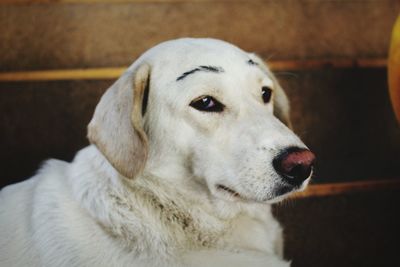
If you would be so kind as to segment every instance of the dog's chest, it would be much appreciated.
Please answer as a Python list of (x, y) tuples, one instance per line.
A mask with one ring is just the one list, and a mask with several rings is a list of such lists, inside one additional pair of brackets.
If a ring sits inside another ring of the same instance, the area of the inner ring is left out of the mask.
[(231, 244), (235, 247), (242, 249), (260, 251), (268, 253), (274, 253), (276, 248), (275, 246), (280, 236), (280, 227), (277, 221), (272, 217), (267, 221), (256, 219), (249, 216), (239, 216), (232, 221), (232, 225), (226, 237), (225, 241), (229, 244)]
[(178, 247), (195, 249), (217, 247), (221, 242), (221, 240), (226, 233), (227, 229), (227, 222), (223, 220), (214, 217), (200, 209), (195, 208), (190, 211), (176, 205), (174, 201), (169, 203), (159, 204), (160, 227), (165, 227), (168, 231), (167, 235), (171, 243), (175, 243)]
[(208, 213), (200, 211), (195, 212), (184, 211), (179, 209), (173, 205), (172, 206), (164, 205), (161, 210), (160, 217), (160, 223), (164, 224), (169, 230), (168, 236), (170, 241), (179, 247), (186, 249), (209, 249), (211, 248), (240, 250), (243, 249), (260, 251), (270, 253), (274, 253), (274, 245), (279, 234), (280, 228), (276, 220), (271, 217), (266, 220), (255, 218), (245, 213), (241, 213), (233, 218), (223, 219), (213, 216)]
[(201, 207), (193, 205), (177, 200), (167, 199), (163, 199), (152, 191), (140, 189), (130, 194), (136, 198), (130, 198), (123, 196), (110, 195), (113, 203), (113, 209), (112, 216), (118, 218), (113, 225), (109, 225), (108, 230), (112, 232), (115, 237), (119, 237), (125, 240), (130, 248), (141, 253), (145, 251), (157, 251), (161, 254), (168, 255), (173, 254), (181, 250), (217, 247), (226, 232), (227, 227), (226, 222), (211, 215)]

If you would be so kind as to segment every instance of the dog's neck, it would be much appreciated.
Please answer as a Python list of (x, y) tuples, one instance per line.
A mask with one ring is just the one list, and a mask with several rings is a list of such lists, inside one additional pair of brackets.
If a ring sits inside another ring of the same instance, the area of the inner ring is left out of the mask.
[[(78, 153), (71, 166), (74, 176), (70, 177), (73, 194), (76, 199), (91, 215), (95, 220), (101, 224), (105, 231), (122, 242), (124, 246), (144, 256), (146, 252), (158, 250), (158, 253), (169, 255), (172, 249), (207, 247), (217, 247), (225, 245), (218, 242), (230, 228), (231, 221), (244, 209), (233, 203), (222, 203), (212, 198), (206, 190), (172, 183), (166, 178), (161, 178), (146, 173), (132, 180), (128, 180), (117, 173), (94, 146), (89, 146)], [(219, 205), (226, 205), (224, 209), (215, 209)], [(222, 214), (216, 210), (225, 210)], [(79, 185), (86, 183), (84, 187)]]

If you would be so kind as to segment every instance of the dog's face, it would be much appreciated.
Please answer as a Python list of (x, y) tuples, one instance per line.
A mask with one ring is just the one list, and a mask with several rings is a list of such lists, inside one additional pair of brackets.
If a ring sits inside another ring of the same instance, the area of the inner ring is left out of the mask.
[[(126, 110), (127, 115), (132, 113), (134, 130), (118, 138), (139, 139), (143, 141), (127, 141), (126, 146), (134, 146), (132, 153), (141, 158), (139, 146), (148, 148), (147, 160), (143, 160), (145, 171), (153, 172), (159, 176), (177, 176), (182, 179), (193, 179), (196, 183), (204, 184), (214, 197), (237, 201), (273, 202), (282, 198), (290, 192), (304, 188), (310, 179), (314, 157), (297, 136), (287, 127), (289, 123), (287, 98), (271, 72), (259, 58), (222, 41), (207, 39), (181, 39), (162, 44), (152, 49), (142, 56), (140, 60), (131, 67), (128, 73), (135, 73), (133, 95), (128, 92), (125, 98), (135, 98), (131, 103), (117, 103), (119, 111), (124, 106), (133, 105), (133, 113)], [(96, 113), (89, 129), (89, 137), (100, 149), (117, 169), (121, 169), (121, 160), (114, 161), (118, 155), (116, 151), (109, 152), (104, 136), (98, 131), (104, 131), (105, 120), (99, 128)], [(104, 110), (115, 104), (109, 98), (118, 98), (118, 93), (114, 93), (105, 97), (107, 105), (100, 105), (96, 110), (104, 120)], [(125, 149), (123, 144), (119, 144), (110, 150)], [(143, 63), (149, 66), (145, 71), (141, 70)], [(123, 87), (126, 81), (114, 87)], [(135, 157), (124, 155), (134, 161)], [(118, 137), (114, 131), (114, 139)]]

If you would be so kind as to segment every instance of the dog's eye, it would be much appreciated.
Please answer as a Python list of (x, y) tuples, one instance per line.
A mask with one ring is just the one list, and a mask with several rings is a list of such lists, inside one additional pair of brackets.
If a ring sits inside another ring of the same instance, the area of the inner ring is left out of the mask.
[(217, 101), (217, 100), (210, 96), (203, 96), (203, 97), (193, 100), (190, 104), (190, 106), (196, 109), (201, 111), (212, 112), (222, 112), (224, 108), (224, 105)]
[(268, 87), (267, 86), (263, 86), (262, 89), (262, 96), (264, 103), (269, 103), (271, 99), (272, 93), (272, 89), (271, 89)]

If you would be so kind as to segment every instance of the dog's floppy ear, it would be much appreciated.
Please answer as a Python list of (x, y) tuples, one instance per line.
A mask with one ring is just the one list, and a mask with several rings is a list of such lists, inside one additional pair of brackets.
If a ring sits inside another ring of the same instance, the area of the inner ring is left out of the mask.
[(275, 77), (261, 58), (255, 54), (251, 53), (249, 55), (252, 61), (266, 73), (270, 76), (274, 83), (274, 95), (273, 99), (274, 111), (274, 115), (283, 123), (290, 128), (292, 128), (290, 117), (290, 105), (289, 100), (286, 94)]
[(143, 129), (143, 114), (146, 104), (149, 87), (150, 77), (150, 66), (146, 64), (142, 65), (126, 72), (110, 87), (102, 97), (95, 110), (93, 117), (88, 126), (88, 138), (91, 143), (95, 145), (116, 170), (125, 177), (129, 178), (133, 178), (142, 171), (146, 162), (148, 151), (148, 142), (147, 137)]

